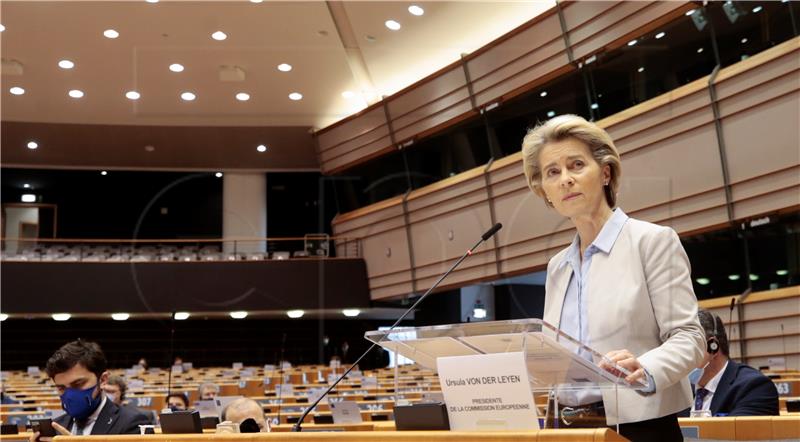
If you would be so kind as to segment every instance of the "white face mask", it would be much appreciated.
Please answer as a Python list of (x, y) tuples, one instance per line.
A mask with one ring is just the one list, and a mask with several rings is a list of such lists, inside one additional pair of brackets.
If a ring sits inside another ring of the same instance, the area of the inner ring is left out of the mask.
[(702, 367), (700, 368), (695, 368), (688, 376), (689, 381), (693, 385), (697, 385), (697, 384), (702, 377), (704, 373), (704, 371), (708, 366), (711, 362), (707, 363)]
[(107, 392), (105, 393), (109, 401), (110, 400), (112, 402), (116, 402), (117, 398), (117, 395), (114, 393), (109, 393)]

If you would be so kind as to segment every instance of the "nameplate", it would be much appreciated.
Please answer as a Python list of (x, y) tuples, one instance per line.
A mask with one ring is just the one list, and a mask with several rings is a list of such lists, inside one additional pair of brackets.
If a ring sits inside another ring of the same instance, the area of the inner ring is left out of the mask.
[(523, 352), (445, 357), (436, 358), (442, 391), (447, 408), (451, 430), (462, 431), (533, 430), (540, 429), (529, 381)]
[(775, 357), (771, 358), (768, 358), (767, 363), (770, 371), (782, 371), (786, 370), (786, 361), (785, 357)]
[(789, 382), (782, 381), (780, 382), (773, 382), (780, 397), (781, 396), (793, 396), (792, 388), (792, 384)]
[(241, 362), (234, 362), (232, 365), (232, 369), (235, 370), (241, 370), (243, 367), (243, 363)]

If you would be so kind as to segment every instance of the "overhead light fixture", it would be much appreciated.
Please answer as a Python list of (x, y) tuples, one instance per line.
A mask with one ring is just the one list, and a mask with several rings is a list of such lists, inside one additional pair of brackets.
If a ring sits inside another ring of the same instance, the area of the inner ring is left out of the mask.
[(412, 5), (408, 7), (409, 14), (410, 13), (416, 16), (422, 16), (424, 13), (424, 9), (421, 7), (417, 5)]
[(6, 31), (5, 30), (5, 26), (1, 24), (0, 25), (0, 32)]
[(108, 29), (103, 32), (103, 35), (107, 38), (111, 39), (115, 39), (119, 37), (119, 32), (113, 29)]
[(181, 98), (185, 101), (192, 101), (196, 99), (196, 95), (194, 93), (190, 92), (184, 92), (182, 93), (181, 94)]
[(33, 141), (29, 141), (27, 144), (27, 148), (33, 150), (37, 149), (39, 147), (37, 142)]
[(51, 315), (52, 319), (56, 320), (57, 321), (66, 321), (70, 319), (71, 315), (68, 313), (56, 313)]
[(358, 309), (345, 309), (343, 310), (342, 311), (343, 315), (347, 317), (356, 317), (362, 312)]
[(262, 0), (250, 0), (251, 3), (261, 3), (264, 1)]
[(292, 70), (292, 66), (290, 64), (284, 63), (282, 63), (277, 66), (277, 68), (278, 70), (284, 72), (288, 72)]
[(351, 98), (355, 97), (355, 93), (349, 90), (347, 91), (342, 92), (342, 97), (346, 99), (353, 99)]
[(287, 316), (290, 318), (295, 319), (300, 318), (304, 315), (305, 311), (298, 309), (294, 310), (291, 310), (287, 311)]
[(703, 285), (704, 286), (709, 284), (710, 283), (710, 279), (700, 277), (702, 278), (697, 278), (696, 281), (699, 285)]
[(258, 145), (256, 149), (257, 149), (257, 151), (262, 153), (267, 151), (267, 146), (262, 144), (260, 145)]
[(598, 103), (592, 103), (590, 107), (591, 107), (591, 109), (595, 110), (599, 108), (599, 107)]
[(103, 176), (105, 176), (109, 173), (108, 172), (104, 170), (99, 173)]
[(557, 114), (553, 111), (548, 111), (547, 113), (547, 117), (550, 118), (554, 117)]
[(486, 318), (487, 314), (487, 312), (485, 308), (474, 308), (473, 311), (473, 317), (477, 319), (482, 319)]
[(176, 312), (174, 315), (174, 319), (177, 320), (185, 320), (189, 318), (190, 317), (190, 313), (186, 312)]
[(728, 275), (728, 279), (732, 281), (736, 281), (740, 279), (740, 275), (736, 274), (730, 274), (732, 275)]
[(248, 316), (248, 312), (244, 311), (234, 311), (229, 313), (230, 317), (234, 319), (243, 319), (247, 317)]
[(746, 38), (742, 38), (741, 41), (742, 44), (744, 44), (748, 42), (748, 39)]
[(170, 71), (178, 73), (183, 71), (184, 70), (184, 66), (178, 63), (174, 63), (170, 65), (169, 68)]
[(68, 95), (73, 98), (81, 98), (84, 96), (84, 92), (80, 90), (75, 89), (68, 91)]
[(118, 321), (124, 321), (130, 318), (130, 314), (126, 313), (113, 313), (111, 316), (113, 320)]
[(246, 93), (242, 92), (238, 93), (237, 93), (235, 97), (238, 101), (247, 101), (250, 99), (250, 95)]
[(758, 281), (760, 279), (758, 275), (756, 274), (749, 274), (749, 280), (752, 281)]
[(641, 73), (644, 72), (645, 68), (643, 67), (639, 67), (637, 70), (637, 72)]
[(781, 269), (776, 271), (776, 275), (780, 276), (784, 276), (788, 275), (788, 270), (784, 269)]
[(290, 93), (288, 97), (292, 100), (294, 101), (298, 101), (302, 99), (303, 97), (303, 95), (297, 92), (292, 92), (294, 93)]
[(694, 9), (692, 9), (688, 11), (684, 14), (687, 16), (690, 16), (694, 14), (697, 11)]
[(9, 315), (4, 313), (0, 313), (0, 322), (7, 320), (9, 317)]
[(36, 195), (32, 194), (22, 194), (21, 197), (21, 201), (24, 203), (32, 203), (36, 202)]
[(547, 91), (543, 91), (538, 95), (543, 98), (547, 96), (548, 94), (548, 92)]
[(763, 8), (763, 7), (759, 5), (759, 6), (754, 7), (752, 10), (753, 13), (759, 13)]
[(28, 189), (31, 188), (31, 185), (27, 183), (24, 183), (23, 185), (23, 189), (24, 188)]
[(398, 22), (394, 20), (388, 20), (385, 22), (385, 26), (389, 29), (395, 31), (401, 29), (401, 24)]
[(637, 41), (639, 40), (635, 39), (630, 41), (626, 45), (630, 47), (635, 45), (639, 42)]
[(74, 62), (64, 59), (65, 60), (61, 60), (58, 62), (58, 66), (63, 69), (72, 69), (74, 66)]
[(656, 40), (657, 39), (661, 39), (662, 38), (666, 35), (665, 32), (660, 32), (655, 35)]
[(146, 0), (146, 2), (151, 3), (153, 3), (154, 4), (159, 2), (159, 0)]
[(138, 100), (140, 97), (140, 93), (136, 91), (129, 91), (125, 93), (126, 98), (127, 98), (131, 100)]
[(211, 35), (212, 39), (219, 41), (222, 41), (226, 39), (228, 37), (227, 36), (224, 32), (220, 31), (216, 31)]
[(9, 90), (10, 93), (14, 95), (22, 95), (25, 93), (25, 89), (21, 87), (11, 87)]
[(217, 172), (216, 174), (215, 172), (215, 177), (219, 178), (223, 177), (223, 173), (221, 172)]
[(705, 50), (703, 49), (705, 48), (701, 47), (697, 49), (697, 52), (698, 54), (703, 52)]

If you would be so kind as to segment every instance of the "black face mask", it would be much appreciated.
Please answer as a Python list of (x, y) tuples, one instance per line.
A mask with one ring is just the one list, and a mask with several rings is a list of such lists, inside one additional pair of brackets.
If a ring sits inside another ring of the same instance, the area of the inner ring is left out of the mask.
[(248, 418), (243, 421), (239, 424), (240, 433), (259, 433), (261, 430), (259, 426), (256, 421), (252, 418)]

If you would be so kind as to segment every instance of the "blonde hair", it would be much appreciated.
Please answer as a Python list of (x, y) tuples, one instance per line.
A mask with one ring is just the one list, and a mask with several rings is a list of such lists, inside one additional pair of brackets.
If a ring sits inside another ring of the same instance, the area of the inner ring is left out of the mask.
[(578, 140), (587, 145), (595, 161), (602, 167), (608, 165), (610, 169), (610, 177), (608, 185), (604, 189), (606, 200), (610, 208), (615, 208), (621, 170), (621, 163), (618, 151), (609, 135), (605, 130), (577, 115), (565, 114), (553, 118), (530, 129), (524, 138), (522, 144), (523, 169), (528, 185), (535, 194), (543, 198), (548, 207), (554, 207), (546, 198), (542, 185), (541, 166), (539, 162), (539, 156), (542, 149), (549, 143), (570, 138)]

